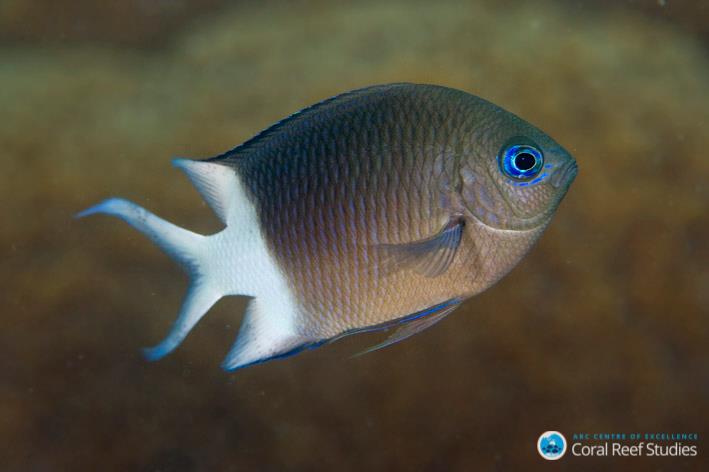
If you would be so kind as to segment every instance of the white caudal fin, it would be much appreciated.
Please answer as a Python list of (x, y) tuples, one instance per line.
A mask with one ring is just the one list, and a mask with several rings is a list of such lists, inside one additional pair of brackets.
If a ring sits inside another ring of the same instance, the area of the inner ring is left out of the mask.
[(177, 226), (158, 217), (147, 210), (129, 201), (119, 198), (110, 198), (77, 214), (77, 218), (98, 214), (105, 214), (119, 217), (144, 234), (185, 268), (188, 273), (193, 272), (200, 256), (198, 248), (202, 246), (206, 237)]
[(156, 347), (143, 350), (149, 360), (159, 359), (174, 350), (184, 339), (189, 332), (223, 294), (218, 289), (219, 285), (209, 278), (207, 267), (207, 237), (200, 235), (179, 227), (160, 218), (141, 207), (124, 199), (111, 198), (78, 214), (77, 218), (99, 213), (119, 217), (147, 236), (184, 268), (190, 278), (190, 286), (181, 310), (167, 337)]
[(109, 199), (78, 214), (77, 217), (99, 214), (111, 215), (122, 219), (147, 236), (183, 267), (190, 277), (190, 286), (179, 314), (169, 333), (161, 343), (144, 351), (149, 360), (159, 359), (173, 351), (206, 313), (223, 295), (246, 295), (254, 297), (249, 306), (236, 342), (223, 364), (224, 369), (234, 370), (245, 366), (294, 353), (300, 349), (314, 346), (313, 340), (299, 335), (297, 327), (297, 306), (287, 282), (263, 239), (255, 209), (234, 170), (223, 165), (209, 162), (178, 159), (173, 164), (183, 170), (226, 226), (221, 232), (210, 236), (203, 236), (179, 227), (160, 218), (134, 203), (118, 198)]

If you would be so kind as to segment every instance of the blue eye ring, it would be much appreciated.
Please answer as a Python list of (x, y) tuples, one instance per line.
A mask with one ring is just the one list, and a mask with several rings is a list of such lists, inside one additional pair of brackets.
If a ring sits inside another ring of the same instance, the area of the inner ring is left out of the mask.
[(508, 176), (516, 180), (527, 180), (536, 176), (541, 170), (544, 163), (544, 159), (543, 155), (539, 149), (533, 146), (525, 144), (519, 144), (506, 147), (502, 153), (500, 160), (500, 165), (503, 172)]

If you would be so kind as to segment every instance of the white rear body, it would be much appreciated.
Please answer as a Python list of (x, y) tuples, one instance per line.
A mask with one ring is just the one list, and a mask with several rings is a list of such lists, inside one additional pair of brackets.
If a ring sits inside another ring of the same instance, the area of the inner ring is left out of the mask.
[(298, 306), (284, 276), (264, 241), (255, 209), (236, 173), (231, 168), (211, 162), (176, 159), (173, 164), (183, 170), (226, 226), (221, 232), (208, 236), (203, 236), (178, 227), (123, 199), (109, 199), (79, 214), (80, 217), (100, 213), (117, 216), (145, 234), (182, 265), (190, 276), (191, 283), (181, 310), (168, 335), (160, 344), (145, 351), (150, 360), (158, 359), (173, 351), (219, 298), (228, 295), (245, 295), (255, 297), (249, 305), (237, 339), (223, 363), (225, 369), (232, 370), (287, 354), (317, 340), (303, 338), (297, 330)]

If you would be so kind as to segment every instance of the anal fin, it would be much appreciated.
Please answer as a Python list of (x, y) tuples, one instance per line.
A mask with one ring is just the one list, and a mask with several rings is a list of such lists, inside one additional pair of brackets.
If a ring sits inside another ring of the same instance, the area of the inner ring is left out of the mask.
[(290, 356), (309, 348), (316, 347), (323, 343), (301, 336), (297, 331), (292, 314), (284, 313), (266, 299), (258, 296), (249, 303), (236, 341), (222, 364), (222, 368), (229, 371), (233, 371), (241, 368), (279, 358)]
[(357, 357), (389, 346), (404, 340), (432, 326), (444, 318), (458, 307), (461, 303), (461, 299), (453, 299), (412, 315), (401, 320), (395, 332), (390, 335), (386, 340), (367, 349), (355, 355)]

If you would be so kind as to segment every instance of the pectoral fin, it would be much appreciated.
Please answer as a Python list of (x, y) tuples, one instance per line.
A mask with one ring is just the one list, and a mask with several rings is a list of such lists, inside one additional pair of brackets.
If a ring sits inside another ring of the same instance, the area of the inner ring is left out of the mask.
[(453, 261), (460, 244), (465, 221), (461, 216), (451, 219), (438, 233), (431, 237), (423, 240), (402, 244), (382, 244), (377, 247), (383, 252), (382, 267), (386, 274), (397, 270), (412, 269), (418, 273), (427, 277), (437, 277), (446, 271)]
[(412, 336), (432, 326), (456, 309), (462, 301), (458, 299), (454, 299), (428, 309), (406, 318), (400, 322), (400, 326), (386, 340), (359, 353), (353, 357), (357, 357), (389, 346)]

